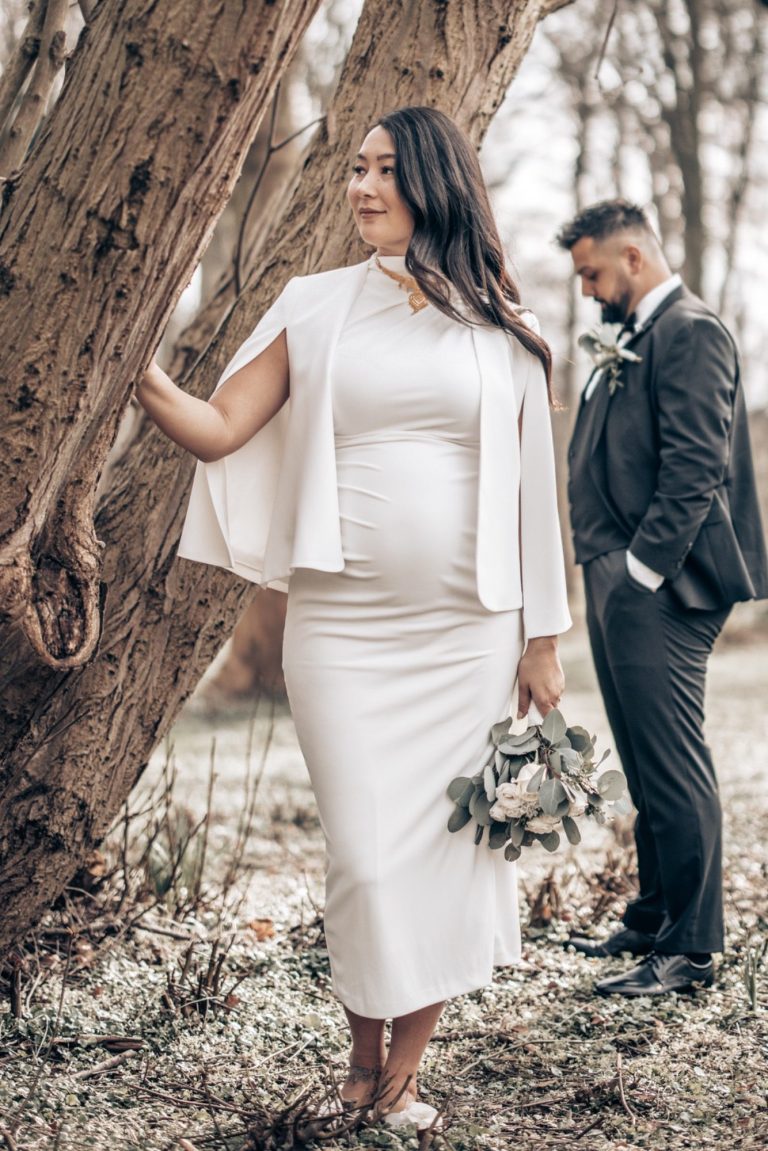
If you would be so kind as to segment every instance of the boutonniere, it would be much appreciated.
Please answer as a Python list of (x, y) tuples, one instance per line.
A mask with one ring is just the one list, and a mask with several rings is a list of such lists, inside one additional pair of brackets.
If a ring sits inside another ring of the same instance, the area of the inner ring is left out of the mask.
[(591, 357), (597, 370), (608, 369), (608, 392), (612, 396), (618, 387), (623, 385), (621, 378), (622, 366), (624, 362), (639, 363), (643, 358), (619, 343), (619, 338), (625, 329), (622, 323), (603, 323), (594, 327), (579, 337), (578, 343)]

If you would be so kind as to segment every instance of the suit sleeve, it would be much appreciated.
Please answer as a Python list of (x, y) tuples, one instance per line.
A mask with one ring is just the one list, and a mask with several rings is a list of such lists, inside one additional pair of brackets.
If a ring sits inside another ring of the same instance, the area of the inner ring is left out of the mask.
[(662, 358), (651, 387), (658, 415), (659, 463), (654, 494), (628, 548), (637, 559), (668, 579), (673, 579), (682, 567), (709, 512), (716, 491), (726, 477), (734, 399), (738, 371), (735, 350), (728, 334), (712, 316), (691, 317), (676, 335)]
[[(520, 438), (521, 476), (520, 485), (520, 547), (523, 596), (523, 616), (526, 639), (563, 633), (572, 625), (568, 606), (562, 540), (558, 511), (554, 452), (548, 396), (544, 369), (537, 357), (525, 351), (527, 370), (521, 417)], [(537, 323), (526, 316), (526, 321), (538, 331)]]

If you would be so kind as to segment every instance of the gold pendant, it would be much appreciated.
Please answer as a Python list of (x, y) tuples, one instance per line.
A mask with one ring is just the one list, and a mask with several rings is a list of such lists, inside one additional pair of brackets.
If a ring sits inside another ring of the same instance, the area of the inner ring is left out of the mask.
[(412, 314), (415, 314), (428, 305), (428, 299), (420, 289), (408, 293), (408, 302), (410, 306)]
[(401, 275), (383, 266), (376, 254), (374, 261), (378, 269), (386, 276), (397, 284), (399, 288), (406, 292), (409, 305), (411, 309), (411, 314), (415, 314), (427, 306), (430, 302), (413, 277)]

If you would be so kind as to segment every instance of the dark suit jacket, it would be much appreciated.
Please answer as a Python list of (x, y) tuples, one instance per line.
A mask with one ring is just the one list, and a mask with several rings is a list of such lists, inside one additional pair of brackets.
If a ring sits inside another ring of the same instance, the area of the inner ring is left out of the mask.
[[(604, 382), (599, 384), (590, 400), (582, 404), (574, 431), (571, 459), (580, 461), (576, 475), (572, 464), (569, 489), (572, 505), (596, 492), (611, 532), (617, 529), (626, 545), (638, 559), (666, 578), (685, 607), (715, 610), (738, 601), (768, 596), (768, 566), (754, 476), (738, 354), (731, 335), (712, 311), (683, 286), (670, 294), (626, 346), (642, 357), (641, 363), (624, 363), (621, 384), (611, 397)], [(588, 541), (576, 539), (577, 556), (588, 550)], [(597, 405), (587, 416), (586, 408)]]

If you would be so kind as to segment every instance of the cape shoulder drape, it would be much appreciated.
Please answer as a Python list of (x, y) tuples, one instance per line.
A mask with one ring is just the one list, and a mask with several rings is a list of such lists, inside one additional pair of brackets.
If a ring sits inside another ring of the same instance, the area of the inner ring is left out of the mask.
[[(226, 568), (252, 581), (286, 590), (291, 572), (300, 566), (331, 572), (343, 569), (336, 473), (331, 383), (334, 351), (343, 325), (365, 279), (367, 263), (291, 280), (228, 365), (217, 386), (262, 352), (285, 330), (289, 356), (290, 398), (278, 414), (241, 449), (214, 463), (198, 463), (179, 550), (181, 557)], [(477, 550), (477, 585), (480, 602), (491, 612), (523, 608), (526, 636), (557, 634), (570, 627), (557, 505), (553, 446), (544, 372), (538, 359), (500, 329), (478, 326), (471, 330), (481, 381), (480, 462)]]

